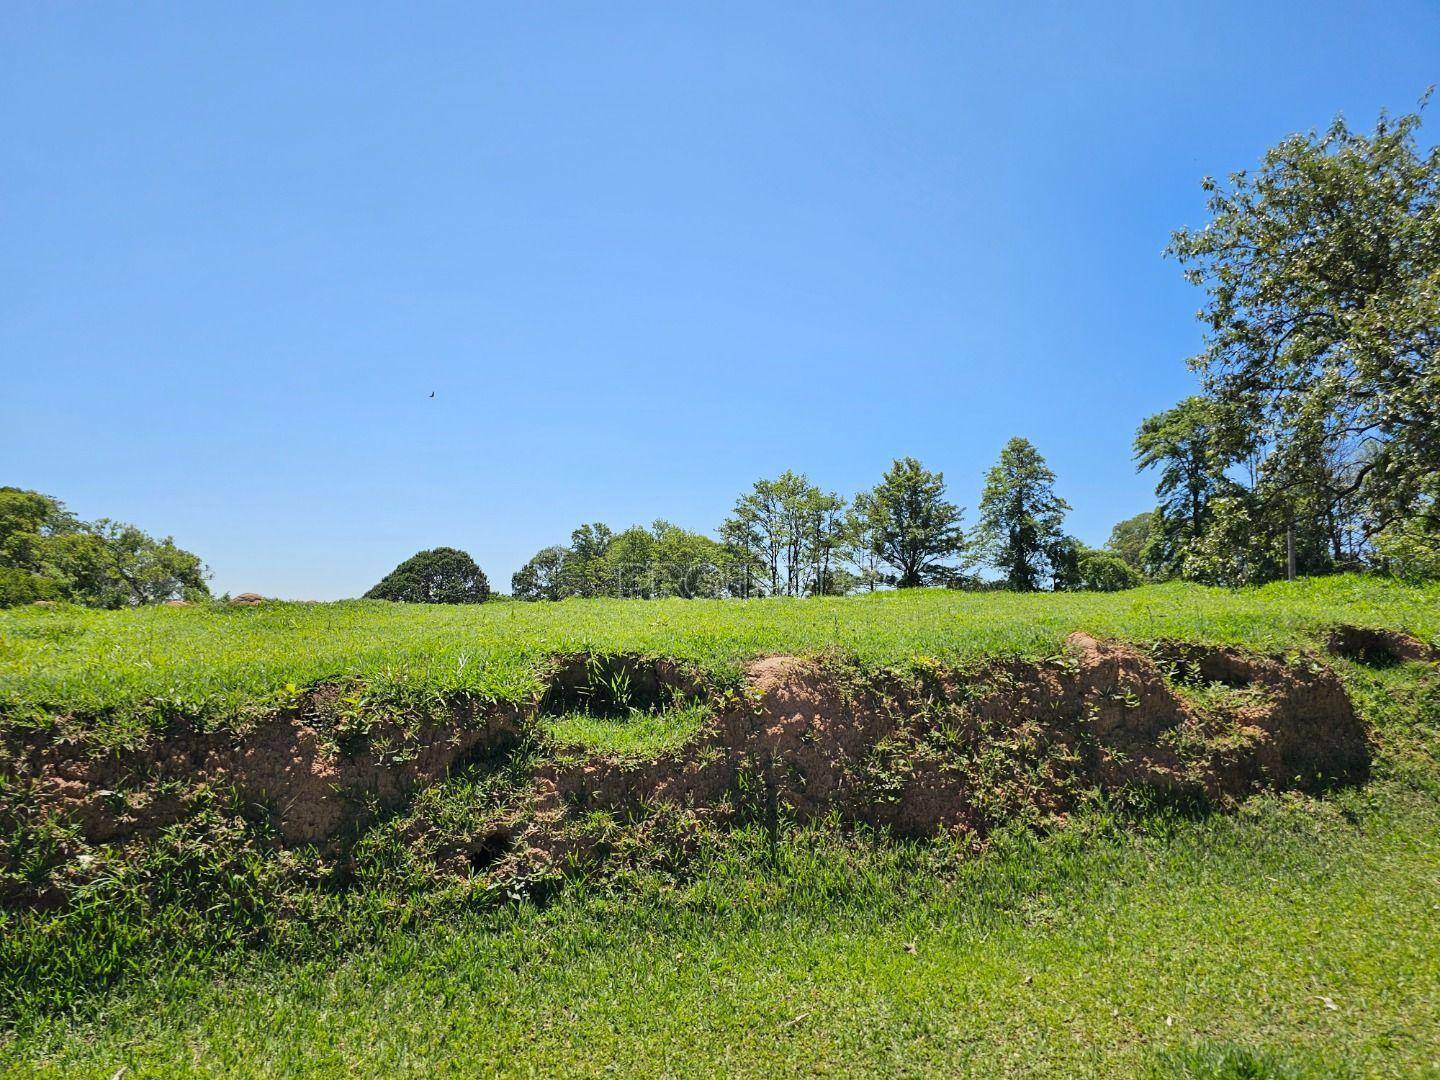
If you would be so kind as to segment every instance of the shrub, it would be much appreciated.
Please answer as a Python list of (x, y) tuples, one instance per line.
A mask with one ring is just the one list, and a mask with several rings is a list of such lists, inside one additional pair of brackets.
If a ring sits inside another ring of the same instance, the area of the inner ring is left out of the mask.
[(1102, 551), (1086, 550), (1079, 555), (1077, 570), (1079, 588), (1094, 591), (1116, 591), (1132, 588), (1141, 584), (1141, 578), (1137, 571), (1119, 556)]

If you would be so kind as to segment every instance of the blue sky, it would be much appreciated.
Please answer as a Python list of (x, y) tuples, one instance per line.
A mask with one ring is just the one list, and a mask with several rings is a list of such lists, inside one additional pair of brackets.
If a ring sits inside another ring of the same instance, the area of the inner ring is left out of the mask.
[(1160, 254), (1172, 228), (1204, 221), (1200, 177), (1246, 167), (1285, 133), (1325, 125), (1337, 113), (1368, 127), (1382, 107), (1405, 112), (1440, 74), (1440, 4), (1266, 4), (1237, 4), (195, 5), (10, 3), (0, 13), (0, 481), (54, 493), (82, 516), (128, 519), (202, 554), (219, 589), (318, 599), (357, 595), (415, 549), (443, 544), (469, 549), (501, 589), (529, 554), (587, 520), (715, 528), (742, 488), (789, 467), (845, 494), (873, 484), (892, 457), (909, 454), (942, 471), (972, 523), (982, 475), (1010, 435), (1031, 437), (1057, 471), (1075, 535), (1099, 544), (1115, 521), (1151, 506), (1152, 481), (1133, 472), (1130, 445), (1137, 422), (1193, 388), (1183, 360), (1200, 345), (1199, 295)]

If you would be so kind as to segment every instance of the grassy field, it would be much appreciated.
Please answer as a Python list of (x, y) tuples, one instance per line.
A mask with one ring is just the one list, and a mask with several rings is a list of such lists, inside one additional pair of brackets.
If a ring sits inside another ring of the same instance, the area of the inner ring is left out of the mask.
[[(1230, 816), (1101, 803), (1047, 835), (1006, 830), (982, 852), (819, 825), (784, 831), (777, 847), (750, 827), (708, 838), (683, 874), (646, 866), (602, 880), (574, 880), (544, 905), (489, 895), (477, 879), (437, 899), (398, 885), (350, 899), (354, 918), (256, 948), (155, 952), (122, 987), (12, 1016), (0, 1040), (0, 1068), (12, 1075), (154, 1075), (739, 1074), (1298, 1076), (1440, 1075), (1440, 672), (1422, 663), (1377, 669), (1335, 660), (1376, 737), (1373, 779), (1327, 796), (1257, 795)], [(1335, 622), (1401, 628), (1435, 640), (1439, 591), (1347, 578), (1236, 592), (1169, 586), (1107, 596), (1026, 597), (932, 592), (813, 602), (507, 604), (471, 611), (353, 604), (232, 611), (22, 612), (0, 616), (5, 645), (0, 675), (10, 718), (115, 713), (145, 719), (162, 699), (221, 715), (272, 699), (277, 689), (339, 674), (362, 676), (399, 694), (469, 688), (506, 697), (532, 694), (545, 655), (584, 648), (680, 656), (719, 670), (755, 653), (841, 649), (876, 664), (1001, 652), (1050, 653), (1073, 628), (1128, 638), (1180, 637), (1282, 649), (1313, 646)], [(561, 745), (642, 754), (668, 745), (702, 719), (694, 709), (659, 718), (544, 717), (545, 734)], [(459, 776), (427, 793), (432, 815), (480, 813), (496, 781)], [(382, 835), (359, 853), (357, 870), (390, 857)], [(143, 949), (144, 925), (120, 948)], [(215, 872), (243, 876), (237, 861)]]
[(359, 601), (330, 604), (271, 604), (260, 607), (149, 608), (123, 612), (29, 609), (0, 611), (0, 713), (12, 719), (38, 715), (105, 715), (138, 719), (179, 714), (223, 719), (248, 706), (272, 704), (286, 689), (340, 677), (359, 677), (375, 692), (399, 697), (460, 690), (505, 699), (523, 699), (538, 692), (541, 665), (549, 655), (581, 651), (634, 652), (686, 660), (710, 669), (733, 669), (744, 659), (770, 653), (843, 652), (869, 664), (897, 664), (925, 655), (947, 661), (1003, 653), (1049, 656), (1074, 629), (1141, 642), (1166, 637), (1239, 644), (1270, 651), (1312, 645), (1336, 622), (1408, 628), (1430, 641), (1440, 636), (1440, 586), (1415, 587), (1346, 576), (1238, 591), (1167, 584), (1111, 594), (979, 594), (930, 589), (839, 598), (742, 601), (567, 601), (554, 604), (499, 603), (472, 607), (401, 605)]

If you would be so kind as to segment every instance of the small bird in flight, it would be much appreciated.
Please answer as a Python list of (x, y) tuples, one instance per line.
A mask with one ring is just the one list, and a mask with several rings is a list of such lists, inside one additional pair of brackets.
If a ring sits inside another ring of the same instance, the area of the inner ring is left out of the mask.
[(429, 398), (435, 398), (435, 391), (432, 390), (429, 395)]

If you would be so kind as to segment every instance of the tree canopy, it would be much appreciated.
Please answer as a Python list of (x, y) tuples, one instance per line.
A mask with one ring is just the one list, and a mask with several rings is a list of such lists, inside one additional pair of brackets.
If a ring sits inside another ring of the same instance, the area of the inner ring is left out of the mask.
[(1325, 132), (1292, 135), (1267, 152), (1256, 171), (1234, 173), (1224, 184), (1207, 178), (1209, 220), (1203, 228), (1176, 231), (1168, 251), (1206, 293), (1204, 349), (1190, 360), (1205, 393), (1144, 422), (1135, 447), (1141, 468), (1158, 468), (1164, 517), (1162, 562), (1188, 577), (1225, 582), (1259, 581), (1285, 573), (1285, 537), (1293, 537), (1302, 573), (1382, 564), (1401, 536), (1410, 563), (1426, 546), (1440, 552), (1440, 277), (1440, 149), (1418, 150), (1419, 112), (1393, 119), (1382, 115), (1372, 133), (1356, 132), (1339, 119)]
[(467, 552), (449, 547), (440, 547), (421, 551), (404, 561), (365, 594), (365, 598), (399, 602), (457, 604), (481, 603), (489, 599), (490, 589), (487, 577)]
[(1048, 579), (1052, 585), (1063, 587), (1066, 565), (1074, 562), (1075, 554), (1063, 531), (1063, 519), (1070, 506), (1054, 492), (1055, 475), (1033, 444), (1017, 436), (1006, 444), (996, 465), (988, 471), (980, 505), (981, 518), (976, 537), (988, 561), (1004, 573), (1007, 586), (1018, 591), (1033, 591)]
[(56, 498), (14, 486), (0, 488), (0, 606), (43, 600), (61, 600), (92, 606), (112, 608), (177, 599), (195, 599), (208, 596), (207, 571), (199, 557), (178, 547), (170, 536), (158, 540), (134, 526), (102, 518), (92, 523), (80, 521)]
[(944, 473), (927, 471), (915, 458), (896, 459), (877, 486), (857, 499), (857, 509), (869, 538), (870, 550), (894, 571), (894, 584), (900, 588), (947, 582), (961, 570), (957, 563), (966, 553), (966, 538), (963, 526), (963, 509), (945, 499)]

